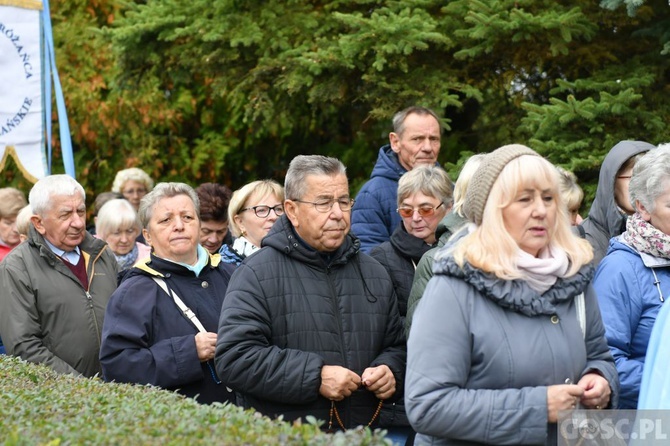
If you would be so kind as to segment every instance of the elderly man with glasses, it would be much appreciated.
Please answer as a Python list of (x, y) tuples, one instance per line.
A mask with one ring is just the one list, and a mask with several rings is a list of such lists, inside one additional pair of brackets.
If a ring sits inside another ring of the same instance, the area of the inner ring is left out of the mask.
[(349, 233), (352, 204), (345, 168), (337, 159), (314, 155), (296, 157), (290, 164), (285, 181), (284, 213), (262, 241), (263, 248), (240, 265), (231, 279), (222, 309), (215, 358), (217, 371), (223, 382), (238, 393), (238, 403), (272, 417), (283, 416), (284, 420), (291, 421), (311, 415), (325, 422), (323, 427), (330, 430), (351, 428), (360, 425), (377, 427), (382, 406), (394, 404), (401, 392), (406, 356), (392, 280), (379, 263), (359, 251), (360, 241)]

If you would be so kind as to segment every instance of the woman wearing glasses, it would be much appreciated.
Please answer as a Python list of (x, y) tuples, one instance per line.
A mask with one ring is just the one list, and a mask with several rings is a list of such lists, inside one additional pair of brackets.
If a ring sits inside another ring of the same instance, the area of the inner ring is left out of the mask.
[(220, 253), (223, 262), (238, 265), (248, 256), (260, 248), (262, 240), (267, 234), (274, 223), (284, 212), (283, 204), (284, 198), (283, 186), (272, 180), (259, 180), (248, 184), (233, 193), (228, 209), (229, 229), (236, 238), (231, 246), (224, 244), (221, 248)]
[(407, 304), (416, 268), (423, 254), (429, 250), (436, 242), (435, 232), (438, 224), (451, 208), (453, 199), (451, 182), (447, 174), (442, 168), (435, 166), (420, 166), (406, 173), (400, 179), (398, 185), (398, 211), (402, 220), (392, 235), (390, 241), (383, 243), (372, 250), (371, 255), (387, 269), (393, 281), (397, 297), (400, 314), (404, 322), (407, 311)]
[[(421, 166), (413, 169), (402, 176), (398, 184), (398, 212), (402, 220), (391, 236), (390, 241), (385, 242), (373, 249), (370, 254), (386, 268), (392, 280), (397, 298), (399, 312), (403, 323), (407, 313), (407, 304), (416, 268), (421, 258), (436, 242), (435, 232), (438, 224), (451, 209), (453, 198), (451, 182), (447, 174), (442, 168), (435, 166)], [(403, 444), (413, 433), (405, 413), (403, 404), (392, 404), (382, 408), (380, 421), (389, 431), (389, 437)]]
[(128, 200), (136, 211), (139, 209), (140, 201), (146, 194), (152, 190), (154, 183), (147, 173), (138, 168), (127, 168), (116, 173), (112, 188), (112, 192), (123, 194), (124, 199)]
[(621, 396), (618, 409), (636, 409), (648, 344), (657, 315), (670, 296), (670, 190), (670, 145), (665, 144), (648, 152), (638, 160), (632, 171), (629, 185), (630, 201), (636, 212), (627, 219), (625, 233), (610, 240), (608, 253), (600, 263), (593, 281), (601, 310), (608, 344), (615, 360), (621, 383)]

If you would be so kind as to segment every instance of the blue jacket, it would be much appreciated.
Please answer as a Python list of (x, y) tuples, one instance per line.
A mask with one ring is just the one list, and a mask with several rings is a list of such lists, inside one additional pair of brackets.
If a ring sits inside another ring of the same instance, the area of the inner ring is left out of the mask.
[[(621, 384), (619, 409), (636, 409), (643, 368), (651, 331), (664, 299), (670, 296), (670, 261), (639, 253), (633, 248), (624, 243), (621, 236), (611, 239), (608, 252), (598, 267), (593, 284), (597, 294), (606, 331), (606, 338), (615, 361)], [(657, 287), (654, 272), (660, 282)]]
[(670, 374), (667, 370), (670, 370), (670, 305), (666, 305), (659, 312), (651, 334), (648, 346), (643, 373), (638, 405), (638, 410), (666, 410), (670, 409)]
[(227, 286), (235, 267), (220, 263), (218, 255), (211, 256), (209, 264), (198, 275), (180, 265), (156, 257), (152, 254), (151, 259), (132, 268), (119, 287), (110, 298), (103, 326), (100, 359), (105, 380), (130, 383), (149, 384), (172, 390), (197, 399), (201, 403), (232, 401), (234, 395), (222, 384), (216, 384), (213, 376), (214, 370), (213, 362), (201, 363), (197, 355), (195, 336), (198, 332), (197, 328), (184, 316), (171, 297), (157, 285), (151, 276), (163, 278), (168, 287), (192, 310), (208, 332), (217, 333), (220, 312)]
[(400, 163), (396, 154), (388, 144), (380, 148), (378, 158), (372, 172), (371, 177), (363, 186), (357, 196), (352, 212), (352, 223), (351, 230), (359, 239), (361, 243), (361, 251), (368, 254), (373, 248), (390, 239), (391, 235), (402, 219), (397, 212), (397, 190), (399, 178), (407, 171)]

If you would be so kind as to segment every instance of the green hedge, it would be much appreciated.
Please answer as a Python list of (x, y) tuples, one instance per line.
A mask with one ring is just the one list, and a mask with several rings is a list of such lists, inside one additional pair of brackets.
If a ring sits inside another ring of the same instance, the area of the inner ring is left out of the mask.
[(322, 433), (314, 419), (302, 424), (292, 424), (267, 418), (251, 410), (245, 411), (235, 406), (218, 404), (206, 407), (172, 392), (146, 386), (106, 383), (99, 379), (85, 379), (57, 374), (45, 366), (30, 364), (15, 358), (0, 355), (0, 445), (79, 445), (83, 444), (144, 445), (317, 445), (383, 445), (391, 443), (384, 439), (383, 432), (360, 428), (330, 435)]

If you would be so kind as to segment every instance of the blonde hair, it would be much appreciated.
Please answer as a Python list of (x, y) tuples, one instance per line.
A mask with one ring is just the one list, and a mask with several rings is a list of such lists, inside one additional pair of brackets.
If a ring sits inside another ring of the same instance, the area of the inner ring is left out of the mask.
[(32, 223), (31, 218), (33, 214), (32, 209), (30, 205), (26, 205), (17, 213), (15, 222), (17, 231), (20, 235), (27, 237), (29, 234), (29, 228)]
[(584, 195), (582, 188), (578, 184), (576, 175), (572, 172), (557, 166), (557, 169), (560, 175), (560, 190), (564, 203), (569, 211), (576, 210), (580, 208)]
[(144, 184), (148, 192), (152, 191), (154, 186), (154, 182), (148, 174), (141, 169), (134, 167), (118, 171), (113, 182), (112, 188), (112, 192), (121, 193), (124, 185), (128, 181), (135, 181)]
[(269, 194), (273, 194), (277, 197), (279, 202), (283, 204), (284, 198), (284, 189), (280, 184), (273, 180), (258, 180), (247, 184), (233, 193), (228, 208), (228, 215), (229, 229), (235, 237), (240, 237), (242, 232), (234, 217), (239, 214), (244, 207), (250, 197), (255, 194), (262, 197)]
[(465, 201), (466, 192), (471, 179), (485, 157), (487, 154), (476, 154), (467, 159), (457, 179), (454, 187), (453, 196), (454, 202), (452, 211), (462, 217), (466, 217), (462, 211), (463, 204)]
[(24, 193), (17, 189), (12, 187), (6, 187), (4, 188), (0, 188), (0, 218), (8, 218), (16, 216), (21, 209), (27, 205), (27, 202)]
[(453, 249), (453, 255), (457, 264), (462, 267), (467, 262), (474, 267), (493, 274), (498, 278), (508, 280), (523, 278), (524, 274), (517, 268), (518, 244), (505, 228), (502, 211), (513, 202), (519, 190), (530, 186), (545, 188), (547, 184), (551, 185), (552, 195), (556, 203), (557, 216), (553, 228), (549, 228), (551, 246), (564, 250), (570, 261), (570, 267), (566, 276), (572, 276), (585, 264), (592, 260), (593, 252), (590, 244), (572, 233), (568, 212), (562, 201), (558, 172), (553, 165), (543, 158), (537, 156), (523, 155), (511, 161), (505, 166), (496, 180), (486, 201), (481, 224), (472, 232), (460, 240)]

